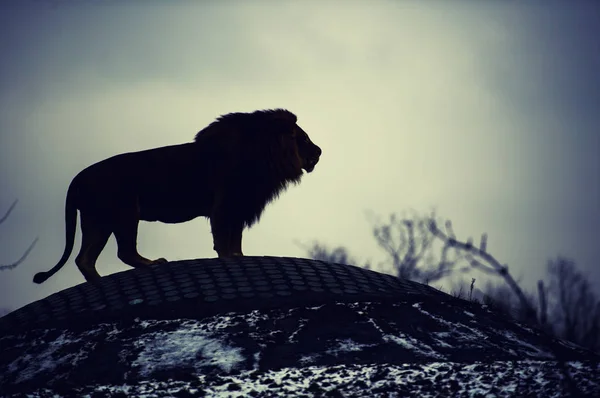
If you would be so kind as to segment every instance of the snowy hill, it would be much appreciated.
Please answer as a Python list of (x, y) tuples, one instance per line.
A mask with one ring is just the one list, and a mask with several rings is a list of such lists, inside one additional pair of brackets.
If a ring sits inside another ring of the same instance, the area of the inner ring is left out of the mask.
[(599, 356), (512, 321), (477, 304), (459, 300), (427, 286), (355, 267), (303, 259), (264, 257), (243, 257), (229, 260), (215, 259), (174, 262), (144, 270), (132, 270), (104, 277), (98, 287), (86, 283), (67, 289), (0, 318), (0, 391), (5, 395), (28, 393), (33, 396), (59, 395), (138, 396), (437, 396), (600, 396)]

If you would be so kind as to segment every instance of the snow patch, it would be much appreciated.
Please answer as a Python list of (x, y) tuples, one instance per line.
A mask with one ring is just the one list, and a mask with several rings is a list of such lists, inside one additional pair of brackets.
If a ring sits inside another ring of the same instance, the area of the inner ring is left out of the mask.
[(11, 362), (8, 366), (9, 373), (17, 373), (18, 375), (16, 382), (21, 383), (28, 380), (34, 379), (38, 374), (51, 373), (58, 367), (66, 363), (76, 366), (81, 361), (87, 357), (89, 350), (91, 350), (95, 344), (85, 344), (81, 351), (67, 353), (58, 351), (64, 351), (66, 346), (75, 343), (81, 342), (81, 339), (73, 338), (71, 333), (67, 332), (63, 332), (58, 337), (47, 344), (47, 348), (34, 357), (30, 355), (26, 355)]
[(142, 350), (132, 365), (138, 369), (142, 375), (147, 376), (156, 371), (173, 368), (191, 367), (200, 373), (201, 368), (207, 366), (216, 366), (229, 373), (244, 361), (240, 348), (232, 347), (217, 339), (212, 338), (210, 334), (194, 328), (183, 328), (169, 333), (157, 333), (136, 343)]

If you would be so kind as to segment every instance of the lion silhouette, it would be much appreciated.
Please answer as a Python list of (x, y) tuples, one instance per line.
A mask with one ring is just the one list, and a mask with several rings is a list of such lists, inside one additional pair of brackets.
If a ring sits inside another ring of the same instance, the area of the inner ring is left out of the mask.
[(201, 216), (210, 218), (214, 247), (219, 257), (242, 256), (242, 231), (258, 221), (266, 205), (273, 200), (292, 183), (299, 184), (304, 171), (311, 173), (323, 152), (296, 123), (297, 117), (285, 109), (258, 110), (251, 113), (232, 113), (221, 116), (197, 134), (194, 142), (117, 155), (94, 164), (80, 172), (72, 181), (68, 189), (65, 207), (66, 241), (64, 252), (59, 262), (50, 271), (37, 273), (32, 280), (36, 283), (42, 283), (62, 268), (73, 250), (78, 209), (80, 213), (82, 237), (81, 250), (74, 261), (87, 282), (95, 282), (100, 278), (95, 265), (111, 234), (115, 235), (118, 247), (117, 257), (131, 267), (141, 267), (168, 262), (163, 258), (150, 260), (141, 256), (137, 250), (137, 234), (139, 221), (159, 221), (165, 223), (182, 223)]

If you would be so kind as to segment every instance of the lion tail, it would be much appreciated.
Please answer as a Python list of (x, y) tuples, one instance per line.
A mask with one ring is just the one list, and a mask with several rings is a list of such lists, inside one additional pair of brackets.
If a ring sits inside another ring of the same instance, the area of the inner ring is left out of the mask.
[(64, 266), (72, 252), (74, 244), (76, 230), (77, 216), (77, 207), (75, 201), (75, 191), (74, 184), (71, 184), (67, 192), (65, 207), (65, 209), (66, 242), (64, 252), (60, 260), (53, 268), (46, 272), (40, 272), (34, 275), (33, 282), (40, 284), (44, 282), (56, 273)]

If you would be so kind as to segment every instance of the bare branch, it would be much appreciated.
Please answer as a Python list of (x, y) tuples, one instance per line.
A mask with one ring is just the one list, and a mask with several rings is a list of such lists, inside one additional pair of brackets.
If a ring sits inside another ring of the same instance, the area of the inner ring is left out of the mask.
[[(20, 258), (16, 262), (9, 264), (4, 265), (0, 265), (0, 271), (8, 270), (14, 268), (23, 262), (27, 257), (36, 244), (38, 240), (37, 236), (29, 247)], [(18, 202), (18, 199), (15, 199), (5, 214), (0, 220), (1, 225), (9, 216), (15, 207)]]
[(487, 252), (487, 234), (485, 233), (483, 233), (481, 237), (480, 246), (480, 250), (483, 252)]
[[(450, 221), (445, 222), (447, 233), (445, 233), (438, 228), (436, 223), (433, 220), (429, 225), (431, 233), (454, 247), (469, 253), (468, 259), (473, 268), (477, 268), (485, 272), (491, 273), (493, 272), (503, 277), (509, 286), (519, 299), (523, 307), (532, 319), (537, 318), (536, 311), (522, 290), (513, 278), (508, 271), (508, 266), (500, 264), (495, 258), (480, 247), (473, 246), (471, 238), (466, 242), (457, 241)], [(487, 235), (484, 239), (483, 234), (481, 240), (485, 247), (487, 244)], [(484, 265), (484, 262), (492, 266), (491, 268)]]
[(11, 205), (5, 214), (1, 219), (0, 217), (0, 224), (2, 224), (8, 217), (13, 210), (16, 205), (18, 201), (18, 199), (15, 199), (15, 200)]
[(24, 261), (35, 246), (38, 240), (38, 237), (36, 237), (25, 252), (24, 253), (18, 260), (11, 264), (4, 265), (0, 265), (0, 271), (2, 271), (12, 269), (16, 267), (22, 263)]

